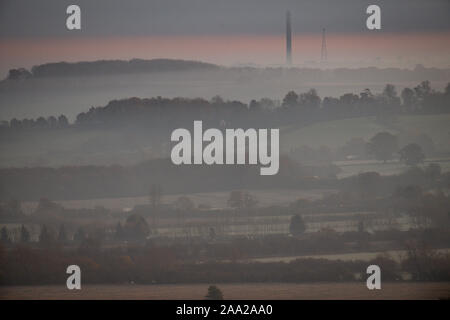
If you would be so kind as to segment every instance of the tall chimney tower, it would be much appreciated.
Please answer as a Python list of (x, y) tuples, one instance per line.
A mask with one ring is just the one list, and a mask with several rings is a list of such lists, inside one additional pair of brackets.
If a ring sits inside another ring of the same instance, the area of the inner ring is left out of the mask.
[(326, 41), (326, 37), (325, 32), (326, 32), (325, 28), (323, 28), (322, 33), (322, 39), (321, 56), (321, 63), (325, 63), (327, 60), (327, 52)]
[(286, 62), (289, 67), (292, 63), (292, 41), (291, 22), (291, 16), (289, 11), (287, 11), (286, 16)]

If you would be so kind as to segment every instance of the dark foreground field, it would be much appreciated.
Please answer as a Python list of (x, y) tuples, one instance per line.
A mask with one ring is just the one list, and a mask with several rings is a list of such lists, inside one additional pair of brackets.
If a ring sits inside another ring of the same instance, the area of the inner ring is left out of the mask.
[[(266, 284), (218, 284), (226, 299), (341, 299), (345, 300), (354, 299), (448, 299), (450, 295), (450, 282), (397, 283), (382, 283), (382, 290), (368, 290), (364, 282), (359, 283), (331, 283), (297, 284), (272, 283)], [(181, 285), (86, 285), (79, 291), (70, 291), (63, 286), (22, 286), (0, 287), (0, 299), (163, 299), (204, 299), (208, 286), (207, 284), (185, 284)]]

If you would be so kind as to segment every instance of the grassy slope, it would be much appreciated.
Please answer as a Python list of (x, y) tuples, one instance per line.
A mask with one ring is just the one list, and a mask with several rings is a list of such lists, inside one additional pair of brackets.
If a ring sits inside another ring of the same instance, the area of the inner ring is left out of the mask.
[(298, 129), (291, 127), (283, 129), (281, 133), (281, 146), (282, 150), (289, 150), (290, 148), (305, 145), (318, 147), (319, 146), (327, 146), (332, 148), (344, 145), (350, 138), (360, 137), (367, 140), (375, 134), (381, 131), (388, 131), (394, 134), (406, 134), (411, 135), (422, 134), (426, 134), (432, 138), (438, 149), (450, 149), (450, 114), (439, 115), (400, 116), (392, 126), (387, 126), (379, 122), (373, 117), (365, 117), (330, 121), (317, 123)]
[[(387, 131), (400, 136), (425, 134), (432, 138), (435, 144), (437, 150), (441, 150), (450, 151), (450, 114), (441, 115), (399, 116), (393, 124), (388, 126), (376, 121), (375, 117), (365, 117), (330, 121), (317, 123), (301, 128), (296, 128), (293, 126), (282, 129), (281, 134), (281, 145), (282, 151), (287, 151), (291, 148), (295, 148), (304, 145), (315, 147), (326, 146), (331, 148), (335, 148), (343, 145), (352, 138), (358, 137), (368, 140), (374, 135), (381, 131)], [(339, 174), (339, 178), (368, 171), (376, 171), (382, 174), (393, 174), (398, 173), (407, 168), (405, 165), (396, 161), (384, 164), (377, 161), (348, 161), (336, 163), (343, 171)], [(440, 158), (439, 163), (444, 171), (450, 171), (450, 161)], [(427, 159), (426, 164), (437, 159)]]
[[(139, 162), (157, 156), (157, 150), (152, 150), (152, 141), (147, 137), (148, 133), (129, 133), (107, 130), (90, 130), (85, 132), (69, 129), (60, 134), (44, 133), (37, 135), (33, 132), (26, 132), (21, 135), (12, 137), (0, 137), (0, 166), (4, 167), (13, 166), (51, 166), (97, 164), (111, 164), (115, 163), (128, 164)], [(282, 153), (303, 145), (318, 147), (323, 146), (335, 148), (343, 145), (352, 138), (360, 137), (367, 140), (378, 132), (387, 130), (395, 134), (414, 135), (425, 133), (432, 138), (438, 150), (445, 150), (450, 151), (450, 114), (440, 115), (400, 116), (393, 125), (388, 127), (379, 122), (373, 117), (367, 117), (338, 120), (317, 123), (301, 128), (294, 126), (281, 129), (280, 145)], [(168, 143), (170, 137), (166, 137)]]

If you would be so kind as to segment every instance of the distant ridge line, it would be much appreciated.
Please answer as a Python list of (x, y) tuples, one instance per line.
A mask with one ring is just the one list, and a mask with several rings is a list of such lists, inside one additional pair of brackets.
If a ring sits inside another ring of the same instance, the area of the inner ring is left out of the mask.
[(92, 61), (70, 62), (53, 62), (31, 67), (31, 72), (23, 68), (10, 70), (7, 79), (12, 80), (27, 78), (59, 77), (82, 76), (114, 74), (145, 73), (157, 72), (180, 71), (203, 70), (219, 69), (221, 67), (214, 64), (190, 60), (166, 59), (152, 59), (148, 60), (142, 59), (133, 59), (129, 60), (102, 60)]

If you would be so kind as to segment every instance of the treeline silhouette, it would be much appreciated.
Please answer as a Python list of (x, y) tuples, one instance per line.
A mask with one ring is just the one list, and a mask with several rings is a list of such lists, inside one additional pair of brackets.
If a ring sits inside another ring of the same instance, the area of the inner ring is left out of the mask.
[(10, 69), (6, 81), (24, 80), (31, 78), (56, 77), (95, 76), (118, 74), (162, 72), (209, 71), (214, 72), (218, 70), (223, 74), (227, 74), (233, 77), (260, 77), (268, 79), (280, 77), (287, 78), (291, 80), (330, 81), (353, 81), (381, 82), (387, 79), (394, 79), (398, 81), (417, 81), (424, 78), (439, 81), (444, 81), (448, 79), (450, 74), (450, 69), (427, 68), (420, 64), (413, 69), (387, 68), (367, 67), (355, 69), (351, 68), (337, 68), (331, 69), (270, 67), (262, 68), (245, 66), (239, 67), (226, 67), (198, 61), (170, 59), (133, 59), (129, 60), (106, 60), (75, 62), (71, 63), (65, 62), (48, 63), (35, 66), (28, 70), (24, 68)]
[(143, 73), (178, 71), (201, 70), (216, 70), (220, 68), (216, 65), (202, 62), (183, 60), (161, 59), (143, 60), (145, 59), (133, 59), (128, 61), (122, 60), (104, 60), (88, 62), (80, 62), (70, 63), (66, 62), (50, 63), (35, 66), (29, 71), (23, 68), (13, 69), (10, 70), (6, 79), (9, 80), (16, 80), (32, 78), (55, 77), (97, 76), (112, 74)]
[[(190, 99), (186, 98), (165, 98), (159, 97), (142, 99), (134, 98), (110, 101), (106, 106), (98, 107), (91, 107), (88, 111), (78, 114), (75, 122), (71, 125), (78, 128), (135, 126), (146, 127), (165, 131), (184, 125), (189, 124), (194, 120), (204, 120), (205, 126), (224, 127), (252, 127), (280, 126), (292, 124), (301, 125), (318, 121), (367, 116), (375, 116), (381, 120), (390, 120), (394, 115), (407, 114), (437, 114), (450, 112), (450, 82), (442, 93), (432, 89), (429, 81), (424, 81), (414, 88), (404, 88), (399, 96), (394, 85), (387, 84), (381, 94), (374, 94), (368, 89), (363, 90), (360, 94), (346, 93), (338, 98), (330, 97), (320, 98), (315, 89), (299, 94), (293, 91), (288, 92), (281, 103), (267, 98), (252, 101), (248, 104), (238, 101), (226, 101), (217, 96), (209, 101), (201, 98)], [(30, 119), (3, 121), (1, 128), (17, 130), (25, 128), (64, 128), (68, 126), (66, 116), (62, 115), (57, 119), (51, 116), (47, 119), (41, 117), (35, 120)]]
[(208, 190), (230, 190), (256, 186), (263, 188), (286, 186), (284, 187), (297, 187), (305, 184), (301, 177), (310, 176), (308, 169), (297, 164), (286, 157), (281, 157), (280, 162), (280, 169), (278, 174), (270, 177), (260, 176), (259, 165), (225, 166), (210, 166), (206, 165), (196, 166), (178, 166), (173, 164), (170, 159), (159, 159), (151, 160), (132, 166), (80, 166), (53, 168), (47, 167), (21, 168), (6, 168), (0, 169), (0, 199), (5, 200), (12, 198), (34, 200), (44, 197), (56, 200), (71, 199), (87, 199), (111, 197), (147, 196), (153, 184), (162, 185), (166, 193), (198, 192)]
[(208, 261), (204, 263), (183, 262), (177, 258), (177, 254), (169, 248), (150, 246), (107, 249), (100, 251), (95, 246), (85, 247), (70, 251), (64, 251), (57, 248), (34, 250), (22, 244), (10, 250), (6, 250), (0, 245), (0, 285), (28, 285), (65, 283), (67, 266), (75, 264), (81, 267), (84, 284), (97, 283), (119, 284), (128, 283), (144, 284), (167, 283), (259, 282), (313, 282), (322, 281), (337, 282), (360, 281), (368, 264), (377, 264), (383, 271), (383, 279), (390, 281), (401, 281), (403, 273), (408, 272), (414, 281), (450, 281), (450, 255), (437, 254), (432, 251), (413, 248), (409, 250), (406, 258), (398, 262), (388, 256), (379, 256), (369, 261), (348, 261), (305, 258), (286, 263), (282, 262), (224, 262)]
[[(256, 257), (289, 256), (367, 251), (404, 249), (412, 240), (421, 242), (428, 248), (447, 248), (450, 244), (450, 235), (448, 231), (450, 220), (445, 209), (450, 204), (448, 196), (422, 193), (415, 187), (409, 186), (404, 188), (400, 188), (391, 196), (378, 200), (378, 204), (368, 198), (360, 198), (351, 206), (346, 201), (340, 201), (340, 208), (345, 212), (351, 210), (374, 210), (374, 215), (362, 214), (353, 217), (352, 223), (357, 222), (357, 227), (350, 231), (338, 232), (328, 226), (305, 233), (308, 224), (320, 219), (321, 215), (337, 205), (332, 198), (314, 201), (299, 200), (287, 207), (243, 208), (232, 210), (204, 210), (171, 208), (172, 210), (148, 207), (142, 215), (131, 211), (125, 219), (123, 212), (113, 213), (105, 208), (87, 209), (67, 209), (47, 199), (41, 199), (37, 208), (30, 216), (16, 215), (15, 223), (22, 222), (21, 227), (2, 227), (0, 231), (0, 243), (8, 247), (18, 244), (28, 245), (36, 249), (55, 248), (105, 248), (151, 244), (168, 248), (176, 253), (177, 257), (186, 261), (215, 259), (220, 260), (244, 260)], [(276, 234), (253, 233), (246, 236), (224, 234), (220, 230), (224, 225), (233, 223), (232, 217), (238, 214), (247, 218), (249, 224), (252, 218), (260, 218), (267, 214), (281, 216), (291, 215), (289, 231)], [(209, 218), (214, 215), (221, 215), (222, 222), (206, 225), (209, 231), (204, 233), (190, 234), (186, 225), (182, 236), (174, 237), (158, 234), (156, 230), (155, 218), (178, 221), (177, 227), (184, 226), (186, 216)], [(414, 224), (414, 228), (407, 231), (398, 230), (398, 225), (391, 218), (406, 214)], [(373, 223), (380, 218), (384, 219), (384, 230), (373, 230)], [(326, 221), (342, 221), (348, 218), (338, 216), (328, 217)], [(102, 219), (103, 223), (93, 223), (92, 221)], [(40, 225), (40, 230), (36, 234), (36, 225)], [(364, 207), (363, 201), (372, 203)], [(114, 217), (119, 221), (108, 220)], [(306, 221), (301, 217), (307, 215)], [(359, 208), (354, 207), (359, 203)]]
[[(77, 264), (82, 268), (84, 283), (143, 283), (238, 282), (266, 282), (357, 281), (367, 264), (376, 264), (383, 268), (384, 279), (397, 281), (402, 279), (405, 272), (411, 275), (411, 280), (424, 281), (450, 281), (450, 255), (429, 248), (447, 248), (450, 242), (448, 209), (450, 197), (441, 192), (426, 192), (416, 185), (408, 185), (409, 180), (399, 180), (395, 185), (401, 184), (391, 195), (380, 198), (375, 186), (382, 177), (370, 173), (357, 176), (358, 182), (350, 189), (313, 201), (300, 199), (285, 207), (255, 208), (253, 204), (246, 205), (240, 202), (249, 198), (248, 193), (230, 193), (229, 203), (237, 212), (250, 216), (292, 214), (289, 234), (242, 236), (224, 238), (211, 231), (207, 236), (187, 236), (171, 239), (166, 236), (150, 237), (153, 226), (141, 215), (131, 211), (126, 218), (122, 212), (116, 225), (106, 224), (84, 223), (81, 214), (94, 219), (111, 217), (108, 211), (100, 208), (79, 210), (67, 209), (47, 199), (41, 199), (37, 208), (30, 216), (24, 216), (17, 201), (9, 201), (4, 207), (5, 212), (33, 223), (42, 223), (37, 241), (31, 240), (30, 230), (22, 224), (18, 236), (13, 240), (9, 229), (4, 226), (0, 231), (0, 284), (16, 285), (23, 284), (49, 284), (62, 282), (68, 264)], [(300, 215), (327, 212), (336, 212), (357, 210), (361, 211), (376, 210), (380, 218), (383, 212), (395, 215), (406, 214), (417, 221), (415, 228), (407, 231), (398, 230), (394, 223), (387, 230), (367, 232), (370, 222), (368, 215), (361, 215), (356, 231), (339, 232), (326, 227), (314, 232), (305, 233), (305, 226)], [(318, 259), (302, 259), (287, 263), (258, 263), (248, 260), (257, 257), (288, 256), (386, 250), (405, 249), (407, 254), (399, 261), (387, 256), (380, 256), (368, 262), (358, 261), (349, 262)], [(178, 200), (172, 211), (158, 209), (158, 196), (150, 194), (154, 199), (145, 210), (149, 218), (157, 211), (168, 219), (187, 214), (195, 216), (196, 209), (187, 201)], [(441, 180), (441, 175), (423, 178)], [(202, 211), (210, 216), (214, 211)], [(431, 184), (427, 188), (436, 188), (436, 184)]]
[(330, 171), (328, 166), (324, 167), (326, 175), (321, 177), (311, 175), (317, 173), (317, 168), (310, 168), (299, 164), (284, 155), (280, 160), (280, 169), (278, 174), (273, 176), (260, 176), (258, 165), (232, 166), (175, 166), (170, 159), (157, 159), (131, 166), (80, 166), (53, 168), (47, 167), (23, 168), (6, 168), (0, 169), (0, 200), (5, 201), (12, 199), (31, 200), (37, 200), (43, 197), (55, 200), (89, 199), (118, 197), (147, 196), (153, 185), (161, 185), (167, 194), (190, 192), (219, 191), (238, 189), (244, 189), (303, 188), (353, 190), (375, 195), (384, 195), (392, 193), (399, 186), (415, 185), (425, 187), (450, 188), (450, 173), (441, 173), (439, 165), (431, 164), (424, 168), (414, 167), (400, 174), (388, 176), (382, 176), (375, 172), (364, 173), (354, 176), (340, 179), (336, 178), (336, 171)]

